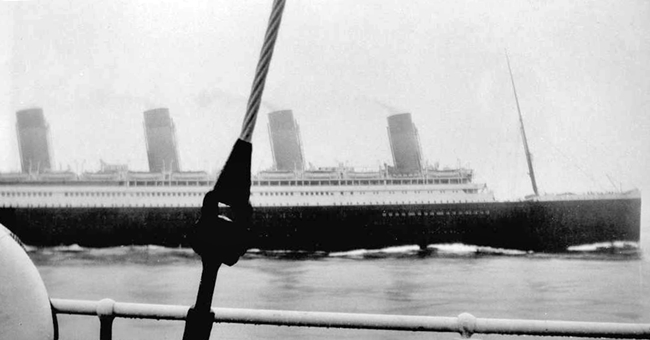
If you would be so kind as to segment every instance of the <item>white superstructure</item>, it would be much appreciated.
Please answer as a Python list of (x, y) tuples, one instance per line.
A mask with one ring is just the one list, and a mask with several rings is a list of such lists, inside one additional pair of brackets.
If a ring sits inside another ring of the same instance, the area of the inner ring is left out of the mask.
[[(472, 171), (467, 169), (439, 170), (430, 169), (416, 176), (400, 176), (390, 175), (385, 171), (358, 172), (345, 168), (328, 168), (311, 171), (295, 172), (264, 171), (252, 177), (251, 202), (253, 206), (349, 206), (494, 202), (494, 195), (484, 184), (472, 184)], [(76, 175), (70, 172), (29, 175), (19, 174), (0, 174), (0, 207), (201, 207), (203, 197), (214, 185), (213, 177), (204, 172), (170, 173), (144, 173), (123, 171), (114, 173), (99, 173)]]

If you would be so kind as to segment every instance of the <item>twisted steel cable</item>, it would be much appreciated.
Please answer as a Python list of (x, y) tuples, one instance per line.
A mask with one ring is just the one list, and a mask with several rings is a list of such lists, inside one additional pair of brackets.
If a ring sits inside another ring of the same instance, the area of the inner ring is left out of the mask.
[(239, 139), (250, 143), (252, 139), (252, 135), (255, 127), (256, 120), (259, 109), (267, 75), (279, 29), (285, 4), (285, 0), (274, 0), (273, 6), (266, 33), (263, 46), (261, 51), (251, 92), (247, 106), (247, 111), (242, 126), (242, 130)]

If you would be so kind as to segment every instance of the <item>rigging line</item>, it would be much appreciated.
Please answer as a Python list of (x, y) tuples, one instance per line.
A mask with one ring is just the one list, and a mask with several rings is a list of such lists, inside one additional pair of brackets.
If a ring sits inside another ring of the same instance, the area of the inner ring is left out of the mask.
[(606, 174), (607, 177), (610, 182), (615, 189), (616, 191), (621, 192), (622, 192), (622, 189), (618, 186), (617, 186), (612, 177), (608, 174)]
[[(604, 145), (596, 140), (591, 139), (591, 142), (589, 142), (583, 138), (576, 134), (572, 134), (572, 137), (577, 137), (582, 143), (582, 145), (586, 146), (591, 152), (597, 155), (602, 155), (603, 153), (602, 151), (607, 149)], [(612, 165), (613, 165), (618, 174), (622, 173), (621, 169), (620, 164), (616, 158), (614, 163), (608, 163)], [(594, 145), (594, 144), (598, 144), (599, 145)], [(610, 175), (605, 174), (608, 176)]]
[(595, 185), (599, 187), (601, 190), (606, 191), (602, 184), (599, 183), (592, 175), (576, 164), (577, 163), (564, 153), (552, 143), (548, 140), (542, 137), (540, 139), (544, 142), (545, 142), (567, 160), (567, 163), (575, 167), (576, 168), (592, 181)]

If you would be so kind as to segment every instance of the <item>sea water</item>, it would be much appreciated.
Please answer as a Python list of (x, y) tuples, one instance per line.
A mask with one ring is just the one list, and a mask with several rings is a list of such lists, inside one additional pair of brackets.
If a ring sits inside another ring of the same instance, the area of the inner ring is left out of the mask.
[[(649, 246), (633, 251), (608, 250), (603, 247), (580, 248), (565, 254), (540, 254), (455, 244), (451, 245), (433, 245), (424, 253), (414, 246), (324, 254), (249, 251), (235, 266), (220, 268), (213, 303), (217, 307), (436, 316), (455, 316), (465, 311), (482, 318), (504, 318), (612, 322), (650, 323), (650, 257), (642, 252)], [(201, 270), (200, 260), (190, 249), (172, 249), (153, 246), (122, 247), (103, 249), (88, 249), (73, 247), (30, 249), (29, 254), (36, 264), (52, 298), (100, 300), (107, 297), (120, 302), (189, 305), (194, 304)], [(214, 324), (211, 339), (458, 339), (459, 334), (358, 330), (341, 330), (249, 325)], [(116, 319), (113, 326), (113, 339), (182, 339), (184, 322)], [(97, 317), (58, 315), (60, 339), (98, 339), (99, 323)], [(498, 335), (474, 335), (480, 339), (501, 339)]]

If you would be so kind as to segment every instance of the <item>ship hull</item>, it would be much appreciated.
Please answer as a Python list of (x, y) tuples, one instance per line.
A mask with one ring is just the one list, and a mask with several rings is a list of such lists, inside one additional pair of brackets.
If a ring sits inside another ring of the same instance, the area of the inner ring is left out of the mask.
[[(373, 249), (395, 246), (416, 244), (422, 246), (439, 243), (457, 243), (527, 251), (562, 252), (571, 246), (604, 242), (623, 241), (638, 242), (640, 237), (640, 219), (641, 199), (614, 199), (437, 204), (342, 206), (258, 207), (254, 209), (251, 248), (266, 250), (337, 251), (359, 249)], [(0, 208), (0, 222), (14, 232), (27, 244), (37, 246), (48, 246), (77, 244), (88, 247), (102, 247), (151, 244), (174, 247), (188, 245), (185, 236), (199, 216), (199, 209), (178, 207), (98, 208)]]

